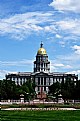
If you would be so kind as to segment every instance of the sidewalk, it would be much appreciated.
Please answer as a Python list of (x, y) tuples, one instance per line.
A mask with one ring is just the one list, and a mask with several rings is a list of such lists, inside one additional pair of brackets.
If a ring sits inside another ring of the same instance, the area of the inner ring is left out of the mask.
[(30, 111), (37, 110), (45, 110), (47, 111), (50, 110), (48, 111), (53, 110), (80, 110), (80, 109), (70, 108), (9, 108), (5, 109), (0, 109), (3, 110), (26, 110)]

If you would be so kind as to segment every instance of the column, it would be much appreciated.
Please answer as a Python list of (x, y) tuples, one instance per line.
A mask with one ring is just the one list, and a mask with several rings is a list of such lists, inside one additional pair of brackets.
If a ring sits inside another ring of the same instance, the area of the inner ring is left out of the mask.
[(40, 78), (40, 86), (41, 84), (41, 76)]
[(44, 86), (42, 91), (44, 92)]
[(43, 78), (43, 86), (44, 84), (44, 76)]
[(43, 78), (43, 92), (44, 90), (44, 76)]
[(18, 83), (20, 86), (20, 78), (18, 78)]
[(38, 86), (38, 78), (35, 78), (35, 82)]

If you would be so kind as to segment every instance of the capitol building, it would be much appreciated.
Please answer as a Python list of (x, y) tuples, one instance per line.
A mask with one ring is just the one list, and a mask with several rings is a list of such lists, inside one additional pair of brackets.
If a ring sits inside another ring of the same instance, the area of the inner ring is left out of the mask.
[(21, 85), (27, 81), (28, 80), (34, 81), (35, 85), (36, 83), (35, 91), (37, 94), (41, 92), (41, 90), (46, 94), (47, 94), (49, 90), (49, 85), (50, 87), (53, 83), (57, 82), (61, 83), (63, 82), (64, 84), (68, 77), (69, 79), (70, 77), (70, 80), (74, 81), (75, 85), (77, 80), (78, 80), (78, 76), (74, 74), (69, 74), (58, 72), (50, 72), (50, 61), (48, 59), (48, 55), (46, 51), (43, 46), (43, 44), (41, 41), (40, 47), (37, 52), (35, 61), (34, 62), (34, 68), (33, 72), (19, 72), (15, 74), (11, 73), (12, 74), (7, 74), (6, 76), (6, 80), (10, 80), (15, 81), (16, 85)]

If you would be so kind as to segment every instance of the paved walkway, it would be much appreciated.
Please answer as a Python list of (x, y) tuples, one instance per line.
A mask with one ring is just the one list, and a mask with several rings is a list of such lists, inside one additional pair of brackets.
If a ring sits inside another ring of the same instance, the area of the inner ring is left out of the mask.
[(50, 110), (80, 110), (80, 109), (70, 108), (9, 108), (5, 109), (0, 109), (3, 110), (29, 110), (27, 111), (31, 110), (29, 111), (38, 110), (47, 110), (45, 111)]

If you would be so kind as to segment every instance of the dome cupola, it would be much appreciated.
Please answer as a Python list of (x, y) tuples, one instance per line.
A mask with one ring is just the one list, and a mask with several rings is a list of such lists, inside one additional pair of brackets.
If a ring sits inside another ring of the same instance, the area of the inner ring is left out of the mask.
[(36, 60), (35, 62), (34, 60), (34, 72), (43, 72), (41, 71), (49, 72), (50, 70), (50, 62), (48, 60), (48, 56), (45, 49), (43, 47), (43, 43), (41, 42), (39, 50), (37, 51)]
[(45, 49), (43, 47), (43, 43), (41, 41), (40, 47), (37, 53), (37, 54), (42, 55), (46, 55), (47, 54)]

